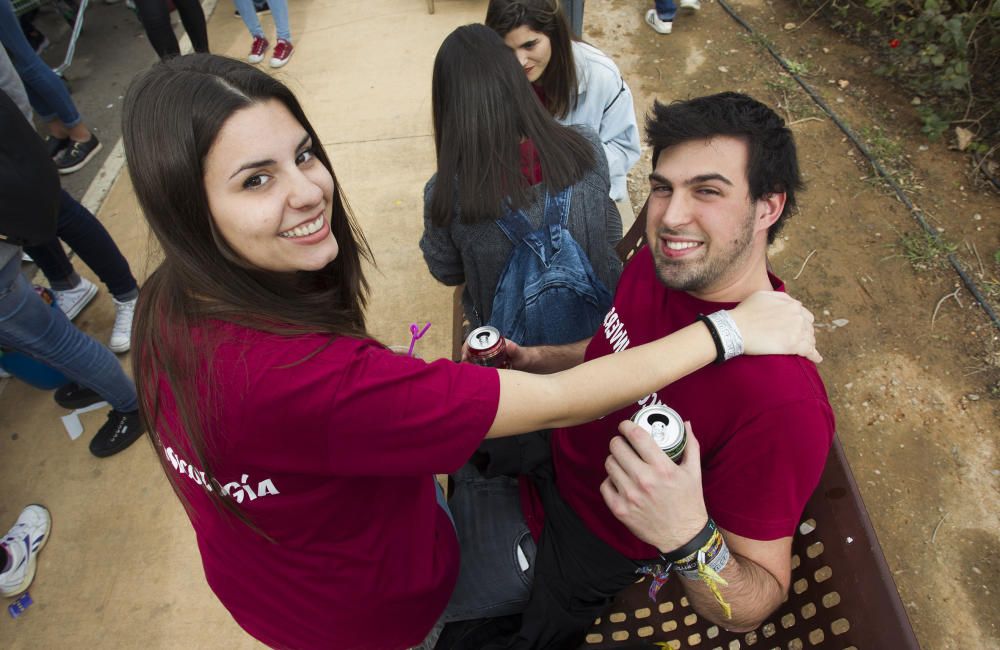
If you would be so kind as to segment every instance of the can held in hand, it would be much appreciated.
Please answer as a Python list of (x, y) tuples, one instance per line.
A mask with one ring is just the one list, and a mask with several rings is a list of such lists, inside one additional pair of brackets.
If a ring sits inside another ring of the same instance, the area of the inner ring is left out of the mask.
[(491, 326), (483, 326), (473, 330), (466, 339), (471, 363), (482, 366), (505, 369), (510, 369), (510, 364), (504, 338), (496, 328)]
[(631, 421), (650, 433), (654, 441), (669, 458), (675, 462), (679, 462), (684, 452), (687, 440), (686, 432), (683, 421), (678, 413), (665, 405), (660, 404), (645, 407), (639, 410), (631, 417)]

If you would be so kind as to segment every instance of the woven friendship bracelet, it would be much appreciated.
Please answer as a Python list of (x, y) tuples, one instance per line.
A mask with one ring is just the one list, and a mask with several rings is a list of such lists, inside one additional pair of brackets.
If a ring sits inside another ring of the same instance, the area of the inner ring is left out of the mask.
[(743, 338), (735, 322), (726, 310), (720, 310), (711, 314), (707, 318), (714, 325), (721, 341), (724, 352), (724, 360), (728, 360), (743, 354), (744, 350), (744, 345)]
[(702, 579), (698, 568), (703, 565), (718, 573), (722, 571), (728, 563), (731, 555), (727, 545), (720, 532), (711, 538), (706, 546), (699, 550), (697, 554), (688, 561), (673, 565), (674, 570), (686, 579), (693, 580)]

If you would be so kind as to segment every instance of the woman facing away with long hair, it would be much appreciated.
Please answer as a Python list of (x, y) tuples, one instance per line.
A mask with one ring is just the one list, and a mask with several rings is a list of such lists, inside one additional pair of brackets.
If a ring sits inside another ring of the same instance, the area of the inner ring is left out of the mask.
[[(592, 336), (607, 311), (622, 267), (613, 246), (622, 238), (621, 218), (609, 196), (608, 165), (596, 133), (585, 127), (565, 127), (554, 120), (537, 101), (514, 55), (494, 32), (481, 24), (457, 28), (444, 40), (435, 59), (432, 84), (432, 101), (437, 169), (425, 188), (424, 232), (420, 244), (432, 276), (449, 286), (465, 283), (464, 308), (472, 328), (489, 323), (497, 327), (504, 336), (524, 345), (572, 343)], [(533, 260), (511, 256), (513, 250), (532, 232), (546, 266), (556, 273), (551, 291), (544, 275), (514, 266), (530, 267)], [(537, 232), (549, 223), (561, 237), (551, 246), (552, 231)], [(525, 283), (533, 283), (532, 297), (524, 297)], [(543, 242), (550, 250), (541, 252)]]
[[(397, 356), (367, 335), (363, 310), (368, 292), (361, 261), (371, 255), (347, 208), (326, 153), (295, 97), (278, 81), (242, 62), (198, 54), (159, 63), (132, 83), (125, 101), (123, 133), (130, 173), (140, 204), (164, 258), (144, 287), (136, 315), (134, 365), (142, 411), (161, 462), (194, 526), (208, 584), (240, 625), (263, 643), (279, 648), (408, 648), (426, 641), (446, 605), (458, 572), (458, 547), (451, 521), (433, 474), (457, 470), (484, 438), (591, 420), (713, 361), (716, 351), (708, 328), (698, 322), (670, 337), (550, 376)], [(801, 353), (817, 359), (810, 314), (789, 297), (771, 294), (756, 296), (731, 312), (751, 353)], [(515, 364), (523, 350), (510, 346)]]
[(590, 127), (599, 134), (609, 164), (611, 185), (610, 196), (618, 205), (623, 217), (628, 219), (632, 214), (626, 183), (626, 175), (640, 156), (640, 142), (631, 92), (614, 62), (605, 54), (593, 46), (574, 39), (558, 0), (490, 0), (485, 20), (486, 25), (496, 31), (516, 54), (526, 75), (542, 102), (552, 115), (563, 124), (582, 124)]

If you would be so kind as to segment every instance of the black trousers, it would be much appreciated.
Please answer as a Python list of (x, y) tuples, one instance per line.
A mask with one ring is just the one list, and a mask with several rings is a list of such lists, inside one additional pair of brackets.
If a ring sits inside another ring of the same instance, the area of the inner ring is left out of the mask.
[[(135, 0), (138, 16), (154, 49), (161, 59), (165, 59), (180, 55), (179, 44), (171, 27), (170, 16), (167, 0)], [(173, 0), (182, 22), (196, 52), (209, 52), (206, 20), (200, 2), (196, 0)]]

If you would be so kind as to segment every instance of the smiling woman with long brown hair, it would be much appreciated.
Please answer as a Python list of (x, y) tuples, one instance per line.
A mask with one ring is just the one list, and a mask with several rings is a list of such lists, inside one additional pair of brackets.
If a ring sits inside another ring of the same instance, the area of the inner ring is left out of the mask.
[[(449, 514), (433, 475), (459, 468), (483, 439), (592, 420), (710, 362), (717, 354), (708, 329), (699, 322), (665, 339), (554, 375), (540, 375), (396, 355), (367, 335), (364, 315), (367, 287), (361, 265), (371, 255), (347, 208), (329, 160), (294, 95), (278, 81), (247, 64), (211, 55), (193, 55), (159, 63), (132, 84), (125, 100), (123, 134), (130, 173), (141, 208), (163, 251), (163, 260), (145, 285), (136, 316), (134, 365), (142, 411), (161, 462), (194, 526), (208, 584), (240, 625), (260, 641), (279, 648), (406, 648), (433, 641), (433, 631), (455, 585), (460, 554)], [(732, 312), (750, 353), (815, 353), (810, 314), (792, 300), (772, 294), (751, 299)], [(515, 364), (526, 351), (510, 345)]]

